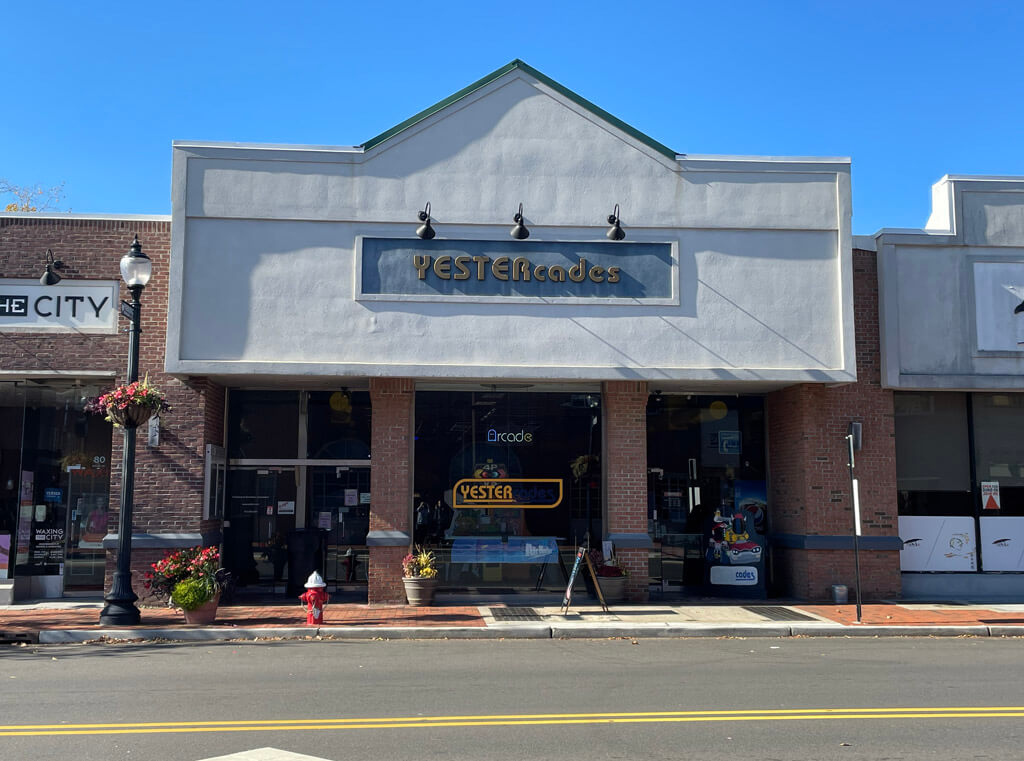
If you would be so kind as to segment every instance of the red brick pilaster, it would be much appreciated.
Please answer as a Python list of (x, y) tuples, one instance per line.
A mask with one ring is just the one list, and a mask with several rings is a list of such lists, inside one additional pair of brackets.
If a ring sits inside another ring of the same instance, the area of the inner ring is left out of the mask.
[[(614, 381), (603, 384), (603, 461), (606, 534), (647, 535), (647, 447), (646, 408), (648, 397), (647, 383), (634, 381)], [(635, 547), (616, 547), (616, 555), (628, 570), (627, 597), (633, 600), (646, 600), (648, 596), (648, 549)]]
[[(849, 421), (863, 423), (863, 450), (856, 455), (864, 536), (897, 536), (897, 514), (893, 392), (881, 387), (878, 324), (877, 278), (874, 252), (854, 251), (855, 326), (858, 382), (835, 388), (806, 384), (790, 387), (766, 396), (766, 420), (769, 448), (770, 532), (796, 537), (851, 537), (853, 522), (846, 437)], [(811, 600), (827, 599), (832, 584), (844, 584), (854, 589), (854, 558), (851, 550), (774, 547), (772, 552), (775, 583), (783, 594)], [(898, 550), (861, 550), (862, 592), (866, 599), (898, 596), (901, 587)]]
[[(415, 382), (406, 378), (370, 378), (370, 392), (372, 409), (371, 456), (371, 491), (370, 536), (368, 580), (368, 603), (405, 602), (402, 578), (401, 559), (407, 553), (411, 523), (412, 499), (412, 434), (415, 397)], [(405, 533), (405, 541), (400, 545), (379, 544), (381, 538), (373, 536), (374, 532)]]

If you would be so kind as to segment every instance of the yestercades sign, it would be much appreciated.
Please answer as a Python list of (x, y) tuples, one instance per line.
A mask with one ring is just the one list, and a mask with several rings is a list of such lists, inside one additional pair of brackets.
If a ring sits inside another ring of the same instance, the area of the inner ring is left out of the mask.
[(44, 286), (33, 280), (23, 279), (0, 279), (0, 331), (45, 332), (115, 333), (119, 301), (119, 283), (115, 281), (81, 281), (64, 278), (58, 285)]
[(561, 503), (563, 496), (563, 483), (561, 479), (527, 478), (490, 479), (480, 478), (470, 478), (457, 481), (453, 489), (452, 507), (456, 509), (463, 508), (494, 509), (499, 508), (553, 508)]
[(461, 299), (500, 301), (588, 302), (667, 304), (679, 303), (673, 279), (677, 257), (675, 244), (655, 242), (425, 240), (360, 237), (357, 244), (357, 300), (440, 300)]

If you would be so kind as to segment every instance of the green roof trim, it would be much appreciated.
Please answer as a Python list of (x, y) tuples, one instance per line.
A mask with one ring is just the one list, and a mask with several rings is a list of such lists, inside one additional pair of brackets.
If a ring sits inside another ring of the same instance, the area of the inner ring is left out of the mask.
[(520, 69), (554, 90), (635, 139), (670, 159), (674, 160), (679, 156), (676, 152), (624, 122), (520, 60), (516, 59), (511, 62), (395, 126), (365, 142), (361, 147), (365, 150), (369, 150), (514, 70)]

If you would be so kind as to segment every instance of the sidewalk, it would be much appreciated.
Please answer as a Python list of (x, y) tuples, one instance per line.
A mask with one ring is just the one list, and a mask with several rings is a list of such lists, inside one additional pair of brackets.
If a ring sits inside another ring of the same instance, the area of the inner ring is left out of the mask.
[(305, 626), (305, 613), (299, 605), (221, 606), (215, 623), (208, 626), (185, 625), (180, 611), (164, 608), (142, 608), (141, 626), (113, 629), (99, 626), (98, 617), (103, 602), (52, 601), (0, 607), (0, 642), (37, 642), (43, 644), (82, 642), (174, 640), (179, 641), (251, 640), (275, 638), (450, 639), (489, 638), (724, 637), (861, 636), (1024, 636), (1024, 604), (951, 605), (947, 604), (889, 603), (863, 605), (862, 623), (857, 623), (855, 605), (774, 604), (767, 602), (731, 605), (651, 604), (615, 604), (607, 614), (595, 605), (573, 606), (565, 616), (557, 606), (515, 606), (492, 604), (417, 608), (343, 603), (326, 605), (324, 626)]

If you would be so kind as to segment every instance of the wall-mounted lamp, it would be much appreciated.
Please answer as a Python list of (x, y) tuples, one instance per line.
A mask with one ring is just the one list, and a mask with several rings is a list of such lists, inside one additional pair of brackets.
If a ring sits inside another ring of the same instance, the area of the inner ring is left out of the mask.
[(40, 284), (47, 286), (58, 284), (62, 280), (61, 276), (54, 270), (61, 270), (64, 266), (63, 262), (55, 259), (51, 250), (47, 249), (45, 254), (46, 258), (44, 274), (39, 279)]
[(617, 241), (623, 240), (625, 238), (625, 234), (620, 225), (619, 209), (619, 205), (615, 204), (613, 213), (607, 217), (607, 222), (613, 226), (607, 231), (606, 235), (610, 240)]
[(530, 234), (524, 223), (523, 210), (523, 205), (521, 202), (519, 205), (518, 211), (513, 218), (515, 224), (510, 233), (511, 237), (518, 240), (522, 240), (528, 238)]
[(420, 239), (429, 240), (434, 238), (436, 234), (435, 230), (431, 227), (431, 219), (430, 214), (431, 206), (428, 201), (425, 206), (424, 210), (418, 212), (418, 219), (424, 223), (417, 228), (416, 234)]

